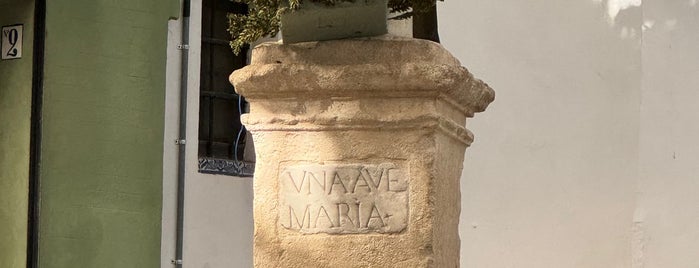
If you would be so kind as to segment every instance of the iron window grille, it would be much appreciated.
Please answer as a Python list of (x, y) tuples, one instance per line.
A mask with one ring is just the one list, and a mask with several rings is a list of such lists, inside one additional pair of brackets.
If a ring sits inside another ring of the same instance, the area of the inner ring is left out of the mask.
[(229, 45), (229, 39), (227, 13), (248, 13), (247, 5), (227, 0), (202, 0), (202, 29), (200, 87), (199, 136), (198, 152), (200, 173), (219, 174), (246, 177), (251, 177), (254, 171), (254, 156), (252, 144), (248, 144), (249, 135), (240, 121), (240, 115), (247, 112), (248, 106), (243, 97), (235, 93), (234, 87), (228, 81), (229, 74), (234, 70), (244, 67), (247, 62), (247, 47), (236, 56), (232, 51)]

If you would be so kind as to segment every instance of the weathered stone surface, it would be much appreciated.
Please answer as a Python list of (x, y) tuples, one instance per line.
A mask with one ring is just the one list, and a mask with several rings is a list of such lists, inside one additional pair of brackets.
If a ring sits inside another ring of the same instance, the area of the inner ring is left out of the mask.
[(459, 267), (458, 221), (460, 208), (459, 181), (465, 150), (474, 137), (465, 127), (466, 119), (485, 109), (494, 97), (492, 89), (469, 73), (460, 63), (439, 45), (428, 41), (385, 37), (381, 38), (343, 40), (285, 45), (277, 43), (265, 44), (253, 49), (253, 64), (231, 75), (231, 81), (250, 103), (250, 112), (242, 121), (252, 133), (256, 148), (254, 262), (256, 267)]
[(254, 48), (251, 66), (241, 69), (231, 76), (231, 81), (236, 87), (236, 91), (248, 98), (275, 98), (292, 95), (306, 94), (307, 98), (364, 96), (369, 97), (439, 97), (451, 102), (455, 108), (464, 112), (469, 116), (485, 110), (488, 104), (494, 100), (494, 92), (487, 84), (476, 78), (439, 44), (430, 41), (386, 36), (381, 38), (353, 39), (283, 45), (276, 43), (265, 43)]

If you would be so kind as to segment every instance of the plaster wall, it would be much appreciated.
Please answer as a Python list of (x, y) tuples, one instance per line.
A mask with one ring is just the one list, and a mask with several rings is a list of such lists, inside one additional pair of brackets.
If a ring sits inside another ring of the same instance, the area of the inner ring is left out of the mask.
[(22, 59), (4, 60), (0, 61), (0, 267), (22, 267), (26, 266), (28, 195), (31, 109), (32, 87), (32, 78), (34, 1), (8, 0), (0, 0), (0, 26), (19, 24), (24, 24), (23, 55)]
[(161, 268), (172, 268), (171, 261), (176, 258), (177, 206), (178, 147), (174, 141), (178, 139), (179, 131), (179, 111), (180, 105), (179, 101), (182, 70), (181, 65), (182, 51), (176, 48), (182, 41), (182, 17), (168, 22), (166, 77), (164, 125), (163, 140), (163, 172), (162, 216), (161, 229)]
[(200, 86), (198, 76), (200, 72), (202, 1), (194, 0), (191, 4), (189, 67), (187, 102), (187, 132), (186, 159), (185, 205), (184, 261), (187, 267), (196, 268), (239, 267), (252, 267), (252, 235), (253, 231), (252, 208), (252, 178), (241, 178), (229, 176), (204, 174), (198, 172), (198, 138)]
[(47, 1), (45, 82), (43, 106), (41, 177), (41, 209), (39, 249), (39, 266), (48, 268), (69, 267), (156, 267), (160, 264), (161, 222), (161, 201), (163, 189), (163, 142), (165, 90), (166, 39), (168, 19), (177, 16), (178, 1), (96, 1)]
[(643, 4), (645, 30), (643, 36), (643, 68), (644, 72), (641, 105), (640, 158), (639, 172), (638, 202), (634, 219), (634, 268), (660, 268), (664, 267), (683, 268), (697, 267), (699, 263), (699, 229), (697, 225), (699, 217), (699, 130), (699, 5), (696, 1), (646, 0)]
[(440, 25), (442, 41), (476, 76), (488, 82), (496, 91), (496, 100), (486, 112), (472, 120), (468, 126), (476, 136), (474, 144), (467, 150), (462, 179), (461, 250), (461, 267), (695, 267), (699, 261), (699, 232), (695, 224), (699, 217), (697, 189), (699, 150), (696, 140), (697, 135), (699, 70), (699, 8), (696, 1), (644, 1), (641, 8), (640, 1), (459, 1), (440, 3)]

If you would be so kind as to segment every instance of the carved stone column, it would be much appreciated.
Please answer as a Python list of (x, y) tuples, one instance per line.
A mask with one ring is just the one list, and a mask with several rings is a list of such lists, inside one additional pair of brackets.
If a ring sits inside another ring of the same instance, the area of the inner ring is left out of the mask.
[(231, 81), (250, 104), (250, 112), (242, 121), (252, 133), (257, 155), (254, 189), (254, 267), (306, 268), (312, 267), (458, 267), (460, 246), (458, 227), (460, 208), (459, 182), (465, 150), (474, 138), (464, 126), (467, 118), (485, 109), (494, 98), (492, 88), (474, 77), (448, 52), (438, 44), (423, 40), (384, 38), (343, 40), (285, 45), (277, 43), (264, 44), (254, 48), (251, 65), (231, 74)]

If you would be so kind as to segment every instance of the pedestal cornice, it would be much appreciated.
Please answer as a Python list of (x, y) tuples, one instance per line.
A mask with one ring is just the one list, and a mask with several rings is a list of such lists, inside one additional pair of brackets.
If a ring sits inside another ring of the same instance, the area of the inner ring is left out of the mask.
[(415, 97), (438, 97), (471, 118), (475, 113), (484, 111), (488, 104), (494, 100), (494, 92), (487, 84), (476, 78), (449, 53), (438, 44), (430, 41), (391, 37), (339, 40), (286, 45), (279, 43), (267, 43), (254, 48), (252, 54), (253, 60), (249, 66), (233, 73), (230, 80), (236, 87), (236, 91), (249, 99), (262, 98), (295, 98), (303, 94), (304, 98), (315, 98), (392, 97), (398, 98)]

